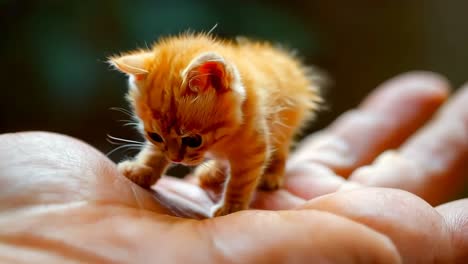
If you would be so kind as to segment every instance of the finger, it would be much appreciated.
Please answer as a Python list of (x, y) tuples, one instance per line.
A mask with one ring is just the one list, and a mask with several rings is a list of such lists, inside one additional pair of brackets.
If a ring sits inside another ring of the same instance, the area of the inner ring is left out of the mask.
[(167, 193), (171, 193), (178, 196), (182, 199), (194, 204), (201, 208), (204, 208), (209, 211), (210, 207), (213, 205), (213, 201), (209, 197), (206, 192), (197, 185), (189, 182), (184, 179), (180, 179), (173, 177), (167, 176), (163, 176), (153, 187), (154, 190), (161, 192)]
[(436, 207), (437, 211), (441, 214), (445, 221), (451, 233), (452, 245), (454, 252), (455, 259), (454, 263), (465, 263), (468, 258), (468, 199), (463, 199), (452, 202)]
[(51, 133), (39, 132), (25, 132), (27, 133), (6, 134), (0, 135), (0, 201), (0, 211), (11, 209), (17, 209), (36, 205), (59, 204), (81, 201), (120, 204), (134, 207), (162, 212), (168, 211), (156, 202), (150, 193), (131, 183), (117, 172), (115, 164), (94, 148), (78, 140), (65, 136)]
[(453, 257), (452, 246), (449, 232), (443, 218), (428, 204), (418, 197), (402, 190), (377, 188), (361, 188), (354, 190), (334, 193), (316, 198), (306, 203), (300, 208), (325, 211), (342, 216), (361, 223), (388, 236), (395, 244), (402, 257), (403, 263), (452, 263)]
[(358, 108), (343, 115), (324, 131), (306, 140), (294, 155), (291, 161), (296, 163), (309, 162), (323, 164), (337, 174), (346, 177), (356, 168), (370, 162), (384, 150), (398, 146), (410, 135), (426, 122), (447, 97), (448, 83), (443, 77), (432, 73), (416, 72), (402, 75), (386, 82), (376, 89)]
[(437, 204), (444, 201), (459, 191), (468, 173), (468, 129), (468, 87), (468, 83), (442, 108), (433, 121), (407, 141), (399, 150), (382, 154), (372, 165), (358, 170), (352, 175), (351, 179), (365, 185), (398, 188), (406, 190), (418, 195), (433, 204)]
[(170, 215), (179, 217), (183, 218), (198, 219), (205, 219), (210, 217), (209, 212), (209, 207), (208, 209), (204, 207), (197, 203), (180, 196), (170, 191), (164, 189), (160, 190), (154, 190), (154, 199), (167, 209), (170, 213)]
[(308, 200), (326, 194), (337, 191), (342, 185), (346, 183), (345, 179), (337, 175), (329, 168), (322, 164), (304, 162), (292, 165), (288, 163), (287, 167), (287, 175), (285, 179), (284, 188), (293, 194), (303, 199)]

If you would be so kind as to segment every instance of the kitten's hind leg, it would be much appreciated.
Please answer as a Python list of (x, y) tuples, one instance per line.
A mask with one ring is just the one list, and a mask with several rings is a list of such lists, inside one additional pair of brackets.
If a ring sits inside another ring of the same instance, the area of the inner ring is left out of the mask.
[(266, 190), (275, 190), (283, 186), (286, 161), (290, 151), (290, 147), (293, 139), (293, 135), (297, 132), (297, 128), (303, 119), (303, 114), (301, 111), (300, 107), (294, 107), (290, 108), (286, 107), (286, 110), (280, 112), (277, 120), (270, 129), (272, 131), (270, 141), (272, 151), (270, 154), (266, 168), (261, 178), (258, 188)]
[(215, 160), (210, 160), (203, 163), (196, 168), (194, 172), (194, 176), (197, 180), (200, 187), (208, 191), (212, 199), (216, 199), (222, 194), (224, 183), (226, 180), (226, 175), (228, 175), (228, 167), (227, 163)]
[(118, 169), (123, 175), (136, 184), (144, 188), (149, 189), (161, 176), (165, 171), (169, 164), (163, 153), (157, 150), (152, 146), (148, 144), (138, 154), (133, 160), (129, 160), (118, 163)]
[(269, 162), (261, 178), (258, 188), (265, 190), (274, 190), (278, 189), (283, 186), (284, 179), (285, 167), (286, 159), (288, 155), (288, 148), (282, 147), (275, 150), (271, 155)]

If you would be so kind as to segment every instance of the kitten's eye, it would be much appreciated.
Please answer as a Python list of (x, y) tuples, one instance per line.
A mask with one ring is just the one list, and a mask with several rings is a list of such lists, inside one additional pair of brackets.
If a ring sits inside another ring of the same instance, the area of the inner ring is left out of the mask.
[(187, 146), (192, 148), (196, 148), (200, 146), (202, 142), (202, 139), (200, 135), (193, 135), (191, 136), (183, 137), (182, 139), (182, 143)]
[(158, 142), (159, 142), (159, 143), (163, 141), (163, 140), (159, 134), (151, 132), (146, 133), (148, 134), (148, 135), (153, 141)]

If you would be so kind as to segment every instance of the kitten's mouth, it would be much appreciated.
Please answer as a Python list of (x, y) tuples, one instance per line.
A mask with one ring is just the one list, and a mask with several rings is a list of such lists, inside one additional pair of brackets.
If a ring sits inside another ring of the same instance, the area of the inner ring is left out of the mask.
[(170, 159), (168, 158), (169, 161), (174, 164), (188, 166), (196, 166), (202, 163), (205, 159), (203, 158), (185, 159)]
[(190, 160), (177, 163), (180, 164), (187, 166), (196, 166), (202, 163), (203, 161), (203, 159), (196, 159), (194, 160)]
[(202, 162), (182, 162), (184, 163), (179, 163), (186, 166), (196, 166), (200, 164)]
[(181, 159), (173, 159), (167, 158), (168, 161), (173, 165), (181, 165), (186, 166), (188, 165), (186, 161), (187, 160)]

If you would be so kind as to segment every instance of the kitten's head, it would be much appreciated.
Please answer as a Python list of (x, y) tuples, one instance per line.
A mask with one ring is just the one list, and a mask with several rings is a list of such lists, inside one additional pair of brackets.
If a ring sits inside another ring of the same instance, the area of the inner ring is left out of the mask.
[(245, 98), (245, 90), (242, 84), (236, 67), (216, 52), (204, 51), (189, 52), (172, 48), (156, 47), (153, 52), (141, 51), (118, 57), (111, 58), (111, 62), (115, 67), (129, 76), (129, 89), (128, 98), (138, 118), (141, 122), (144, 135), (155, 146), (164, 152), (168, 160), (187, 165), (197, 165), (203, 161), (206, 151), (215, 147), (216, 143), (233, 133), (242, 123), (242, 104)]

